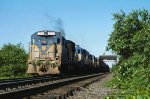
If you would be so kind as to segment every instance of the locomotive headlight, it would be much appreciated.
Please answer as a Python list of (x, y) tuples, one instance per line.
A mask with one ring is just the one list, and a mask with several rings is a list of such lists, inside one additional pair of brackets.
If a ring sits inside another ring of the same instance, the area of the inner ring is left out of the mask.
[(38, 32), (37, 35), (44, 35), (44, 32)]
[(57, 61), (59, 58), (59, 56), (54, 57), (56, 58)]
[(48, 32), (47, 35), (53, 35), (51, 36), (55, 35), (55, 32)]

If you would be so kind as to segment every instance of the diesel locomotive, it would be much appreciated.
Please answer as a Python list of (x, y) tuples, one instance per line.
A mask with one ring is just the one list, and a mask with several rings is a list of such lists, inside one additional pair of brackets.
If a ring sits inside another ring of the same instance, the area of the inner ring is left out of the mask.
[(32, 33), (31, 40), (29, 55), (28, 66), (27, 73), (38, 74), (59, 74), (78, 73), (99, 72), (101, 71), (101, 67), (106, 67), (102, 61), (97, 58), (93, 55), (92, 55), (86, 50), (82, 48), (78, 45), (76, 45), (73, 41), (65, 39), (65, 37), (60, 34), (62, 33), (54, 31), (50, 31), (46, 30), (47, 31), (39, 31), (33, 34)]

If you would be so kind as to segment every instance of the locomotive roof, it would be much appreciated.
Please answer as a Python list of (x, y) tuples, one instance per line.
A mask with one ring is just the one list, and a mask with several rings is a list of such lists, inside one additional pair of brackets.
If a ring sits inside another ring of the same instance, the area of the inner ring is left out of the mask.
[[(57, 35), (64, 36), (60, 33), (62, 32), (51, 31), (49, 30), (40, 30), (42, 31), (38, 31), (31, 35), (40, 35), (42, 36), (53, 35)], [(40, 34), (38, 34), (38, 33), (39, 33)]]
[(69, 40), (66, 41), (74, 44), (75, 44), (73, 41)]
[(82, 52), (86, 54), (90, 54), (89, 53), (86, 49), (81, 48), (79, 45), (76, 45), (76, 49), (81, 49)]

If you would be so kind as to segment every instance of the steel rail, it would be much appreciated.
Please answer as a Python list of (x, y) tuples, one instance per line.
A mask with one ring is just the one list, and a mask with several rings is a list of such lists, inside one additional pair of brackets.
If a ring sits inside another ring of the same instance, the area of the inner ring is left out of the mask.
[(39, 93), (49, 90), (53, 89), (69, 84), (80, 81), (86, 79), (102, 75), (102, 73), (100, 74), (96, 74), (85, 76), (76, 77), (65, 79), (63, 79), (55, 81), (51, 81), (44, 83), (40, 83), (42, 84), (35, 85), (20, 89), (16, 89), (2, 92), (1, 94), (0, 92), (0, 99), (7, 99), (12, 98), (10, 99), (15, 98), (21, 98), (25, 97)]

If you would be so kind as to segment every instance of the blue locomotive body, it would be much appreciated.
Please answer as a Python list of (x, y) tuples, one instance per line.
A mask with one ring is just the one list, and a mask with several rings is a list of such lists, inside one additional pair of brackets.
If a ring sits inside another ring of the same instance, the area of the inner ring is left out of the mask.
[(95, 58), (95, 56), (90, 54), (89, 53), (88, 51), (82, 48), (78, 45), (74, 45), (76, 44), (74, 42), (70, 40), (66, 40), (65, 37), (62, 36), (60, 32), (50, 31), (39, 31), (35, 33), (31, 36), (30, 54), (28, 64), (28, 68), (27, 73), (49, 74), (55, 74), (74, 73), (89, 72), (93, 72), (97, 69), (100, 69), (100, 66), (99, 59)]

